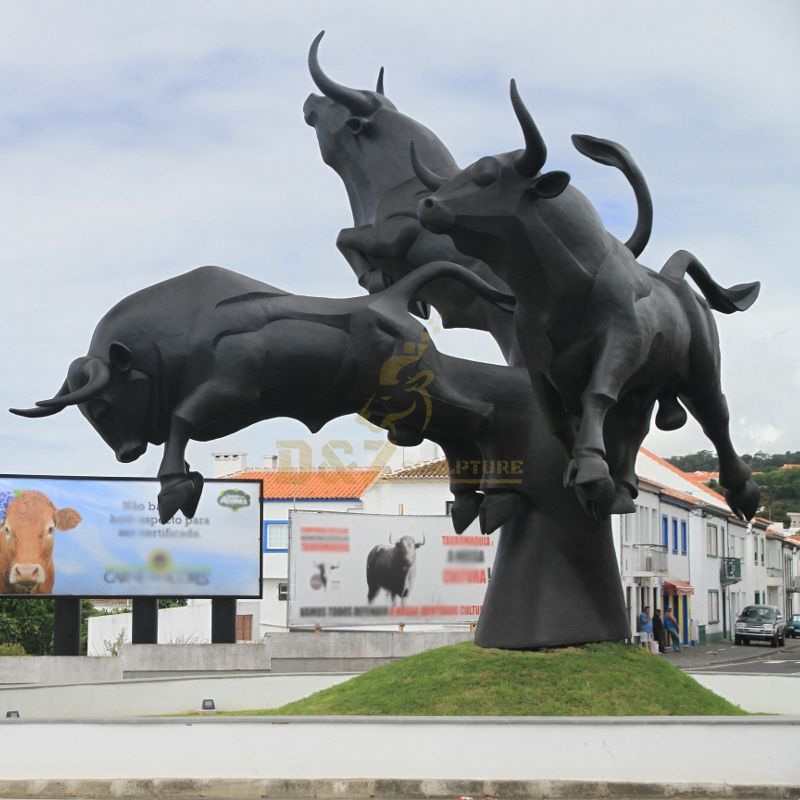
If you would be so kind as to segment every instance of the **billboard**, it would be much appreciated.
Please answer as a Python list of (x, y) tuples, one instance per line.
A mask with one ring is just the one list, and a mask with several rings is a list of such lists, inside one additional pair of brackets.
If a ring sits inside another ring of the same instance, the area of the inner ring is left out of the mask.
[(157, 499), (160, 486), (157, 480), (145, 479), (1, 475), (0, 486), (0, 596), (63, 597), (261, 597), (261, 481), (207, 480), (196, 512), (192, 519), (177, 515), (163, 525), (159, 522)]
[(479, 615), (495, 554), (494, 538), (480, 534), (476, 523), (463, 534), (455, 535), (449, 516), (404, 516), (335, 512), (290, 511), (288, 620), (290, 627), (378, 625), (383, 624), (476, 622)]

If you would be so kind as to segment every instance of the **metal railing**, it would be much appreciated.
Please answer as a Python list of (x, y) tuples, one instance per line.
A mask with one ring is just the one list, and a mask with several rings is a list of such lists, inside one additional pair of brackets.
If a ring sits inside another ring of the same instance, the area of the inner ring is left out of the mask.
[(720, 582), (722, 586), (730, 585), (742, 581), (741, 565), (742, 559), (735, 557), (722, 557), (720, 564)]
[(647, 544), (629, 544), (627, 548), (626, 556), (628, 572), (632, 574), (640, 573), (661, 574), (667, 575), (667, 548), (661, 545)]

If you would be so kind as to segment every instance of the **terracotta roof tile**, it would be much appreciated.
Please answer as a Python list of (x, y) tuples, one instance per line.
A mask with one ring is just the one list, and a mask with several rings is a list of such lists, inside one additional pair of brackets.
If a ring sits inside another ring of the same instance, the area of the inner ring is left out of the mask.
[(264, 500), (317, 499), (359, 499), (375, 481), (381, 472), (375, 469), (350, 469), (348, 470), (270, 470), (266, 471), (248, 470), (231, 475), (226, 479), (262, 479)]

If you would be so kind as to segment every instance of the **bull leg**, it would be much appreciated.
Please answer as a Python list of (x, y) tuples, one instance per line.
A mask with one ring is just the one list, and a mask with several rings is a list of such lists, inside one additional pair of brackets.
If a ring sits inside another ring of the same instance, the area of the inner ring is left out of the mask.
[(203, 479), (199, 472), (191, 472), (185, 459), (185, 452), (191, 433), (191, 426), (184, 420), (174, 414), (171, 421), (169, 435), (165, 445), (163, 458), (158, 473), (161, 489), (158, 496), (160, 522), (165, 525), (180, 509), (187, 517), (193, 517), (198, 505), (203, 485)]
[(352, 269), (360, 285), (371, 294), (380, 291), (385, 288), (383, 278), (380, 271), (371, 264), (367, 255), (371, 247), (374, 247), (373, 225), (366, 225), (356, 228), (346, 228), (341, 230), (337, 238), (336, 245)]
[(720, 483), (725, 489), (725, 497), (732, 511), (743, 520), (751, 520), (759, 506), (760, 493), (757, 485), (752, 479), (750, 469), (735, 451), (729, 435), (729, 413), (726, 400), (718, 381), (707, 387), (702, 386), (702, 378), (693, 389), (691, 395), (681, 395), (681, 398), (698, 421), (717, 451), (720, 469)]
[(635, 464), (638, 450), (649, 429), (649, 424), (654, 404), (651, 399), (639, 393), (632, 393), (623, 398), (612, 410), (607, 417), (604, 435), (607, 450), (606, 456), (612, 478), (615, 484), (615, 499), (611, 510), (612, 514), (635, 513), (636, 508), (633, 500), (638, 496), (638, 483), (635, 471)]
[[(212, 420), (222, 418), (257, 404), (259, 400), (258, 388), (251, 386), (242, 386), (229, 380), (224, 375), (218, 380), (207, 383), (177, 406), (171, 417), (169, 433), (164, 449), (164, 453), (158, 474), (161, 485), (159, 496), (159, 512), (162, 525), (180, 510), (188, 517), (194, 516), (202, 493), (203, 479), (201, 473), (190, 471), (185, 458), (185, 450), (192, 433)], [(195, 420), (202, 420), (203, 424), (198, 424)]]
[(607, 463), (605, 443), (603, 434), (606, 415), (617, 402), (620, 390), (630, 375), (634, 374), (642, 362), (644, 349), (636, 331), (627, 326), (615, 329), (601, 341), (590, 379), (581, 397), (582, 417), (571, 460), (565, 474), (565, 483), (574, 487), (580, 502), (596, 520), (610, 515), (616, 499), (616, 488)]

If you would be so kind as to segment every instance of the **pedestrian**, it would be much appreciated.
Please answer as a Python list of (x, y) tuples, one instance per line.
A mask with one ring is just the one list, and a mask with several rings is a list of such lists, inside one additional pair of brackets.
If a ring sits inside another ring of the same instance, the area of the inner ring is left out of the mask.
[(680, 643), (680, 638), (677, 621), (670, 607), (665, 608), (665, 614), (664, 625), (669, 636), (671, 638), (673, 651), (680, 652), (681, 648)]
[(659, 652), (664, 653), (664, 623), (662, 618), (660, 609), (655, 609), (654, 616), (652, 621), (653, 629), (653, 635), (654, 639), (658, 644)]
[(641, 645), (647, 647), (653, 636), (653, 623), (650, 614), (650, 606), (646, 606), (639, 615), (637, 621), (637, 626), (640, 636), (639, 638)]

